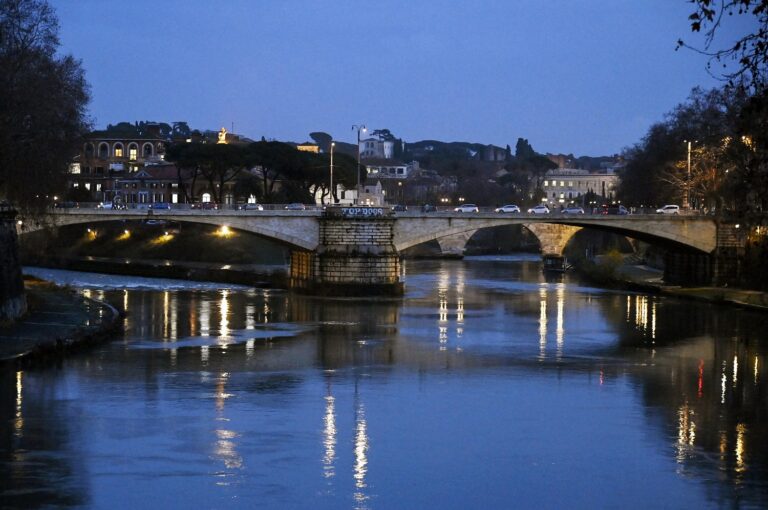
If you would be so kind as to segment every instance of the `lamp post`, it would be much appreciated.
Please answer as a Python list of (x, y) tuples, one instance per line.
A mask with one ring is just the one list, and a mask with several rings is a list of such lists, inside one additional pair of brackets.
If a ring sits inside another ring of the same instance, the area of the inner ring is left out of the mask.
[(355, 201), (356, 204), (359, 203), (360, 183), (360, 132), (366, 132), (367, 129), (365, 125), (359, 124), (361, 125), (353, 125), (352, 128), (353, 130), (357, 129), (357, 167), (356, 171), (357, 177), (357, 191)]
[(334, 195), (333, 180), (333, 155), (335, 144), (335, 142), (332, 142), (330, 148), (330, 194), (331, 204), (335, 203)]
[(689, 209), (690, 205), (691, 164), (691, 152), (692, 140), (684, 140), (685, 143), (687, 143), (687, 175), (685, 189), (685, 193), (683, 199), (683, 209)]

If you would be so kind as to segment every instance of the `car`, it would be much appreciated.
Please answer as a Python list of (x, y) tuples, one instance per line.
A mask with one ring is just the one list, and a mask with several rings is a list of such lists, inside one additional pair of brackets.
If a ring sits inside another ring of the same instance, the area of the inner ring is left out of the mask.
[(407, 206), (399, 204), (398, 205), (394, 205), (392, 208), (392, 211), (399, 212), (403, 212), (407, 211)]
[(104, 209), (109, 210), (115, 208), (113, 202), (102, 202), (97, 205), (98, 210), (99, 209)]
[(479, 212), (479, 209), (477, 205), (473, 204), (462, 204), (454, 209), (455, 212)]
[(263, 211), (264, 207), (260, 204), (254, 203), (244, 203), (239, 206), (238, 209), (243, 210), (254, 210)]
[(543, 204), (539, 204), (527, 210), (528, 214), (549, 214), (550, 210), (547, 206)]
[(495, 209), (495, 212), (500, 213), (520, 213), (520, 208), (516, 205), (508, 204), (510, 205), (505, 205)]
[(172, 206), (168, 203), (162, 202), (158, 202), (150, 205), (150, 208), (154, 210), (170, 210)]
[(657, 215), (658, 214), (667, 214), (678, 215), (680, 212), (680, 207), (677, 205), (666, 205), (656, 210)]
[(581, 207), (575, 206), (565, 207), (561, 212), (564, 214), (585, 214), (585, 210)]
[(606, 215), (626, 215), (630, 213), (623, 205), (610, 205), (606, 204), (602, 206), (601, 214)]
[(437, 211), (437, 207), (431, 204), (424, 204), (422, 207), (422, 212), (428, 213), (429, 212), (435, 212)]
[(287, 210), (295, 210), (293, 211), (301, 210), (305, 210), (306, 208), (304, 204), (300, 203), (290, 203), (285, 206), (286, 211)]

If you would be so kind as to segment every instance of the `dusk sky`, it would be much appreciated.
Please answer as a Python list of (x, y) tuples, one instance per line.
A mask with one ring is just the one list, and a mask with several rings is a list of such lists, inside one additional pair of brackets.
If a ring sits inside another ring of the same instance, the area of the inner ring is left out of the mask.
[[(195, 129), (231, 128), (247, 137), (303, 142), (311, 131), (325, 131), (341, 141), (354, 142), (353, 123), (388, 129), (408, 142), (429, 139), (515, 145), (518, 137), (527, 138), (538, 152), (611, 155), (639, 141), (650, 125), (687, 97), (692, 87), (719, 85), (705, 70), (706, 58), (689, 50), (674, 51), (678, 37), (700, 44), (704, 37), (690, 34), (688, 16), (694, 7), (683, 0), (471, 0), (370, 2), (299, 0), (161, 1), (51, 0), (60, 19), (62, 50), (82, 59), (92, 90), (91, 116), (97, 129), (123, 120), (186, 121)], [(745, 28), (732, 21), (722, 41)]]

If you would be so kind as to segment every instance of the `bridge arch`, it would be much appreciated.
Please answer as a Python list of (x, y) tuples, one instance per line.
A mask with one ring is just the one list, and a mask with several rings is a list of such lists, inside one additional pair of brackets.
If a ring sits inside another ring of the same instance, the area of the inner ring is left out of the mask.
[(234, 229), (255, 234), (295, 249), (308, 250), (316, 250), (318, 242), (317, 221), (314, 215), (287, 215), (279, 211), (273, 214), (248, 215), (236, 212), (218, 212), (211, 214), (207, 211), (173, 211), (166, 213), (149, 215), (146, 211), (132, 210), (126, 211), (75, 212), (71, 213), (64, 212), (48, 215), (36, 221), (23, 222), (20, 234), (28, 233), (47, 228), (56, 228), (73, 225), (90, 225), (107, 222), (122, 221), (140, 221), (148, 219), (159, 219), (184, 223), (206, 224), (216, 226), (227, 226)]
[(455, 236), (480, 229), (504, 225), (522, 224), (536, 235), (540, 242), (544, 253), (560, 253), (572, 236), (582, 228), (592, 228), (638, 239), (654, 244), (676, 248), (684, 248), (705, 253), (712, 253), (717, 245), (717, 226), (712, 218), (699, 217), (662, 218), (656, 215), (620, 217), (585, 216), (581, 217), (534, 217), (525, 215), (500, 218), (498, 215), (482, 214), (469, 217), (459, 217), (447, 214), (429, 217), (422, 216), (400, 217), (396, 225), (394, 244), (398, 251), (429, 241), (451, 236)]

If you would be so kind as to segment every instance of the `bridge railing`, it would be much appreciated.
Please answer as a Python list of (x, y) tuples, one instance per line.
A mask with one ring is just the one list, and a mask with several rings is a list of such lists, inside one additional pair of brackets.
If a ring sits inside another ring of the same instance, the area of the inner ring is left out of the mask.
[[(150, 203), (132, 203), (117, 205), (111, 203), (95, 202), (70, 202), (62, 201), (53, 205), (55, 209), (103, 210), (118, 209), (149, 211), (160, 213), (170, 210), (186, 211), (191, 210), (203, 211), (208, 214), (214, 214), (218, 212), (231, 212), (240, 210), (244, 204), (183, 203), (158, 205)], [(570, 218), (579, 217), (596, 217), (605, 216), (603, 208), (585, 209), (585, 214), (565, 213), (554, 207), (548, 215), (534, 214), (527, 213), (527, 208), (522, 207), (520, 213), (510, 213), (496, 212), (494, 206), (484, 206), (479, 208), (478, 212), (486, 216), (490, 214), (502, 217), (517, 216)], [(402, 210), (403, 206), (384, 205), (384, 209), (400, 216), (414, 216), (436, 214), (453, 214), (470, 217), (478, 213), (454, 211), (457, 206), (430, 206), (426, 208), (420, 205), (407, 206), (406, 210)], [(261, 210), (266, 211), (298, 210), (286, 204), (278, 204), (259, 204), (263, 209), (256, 209), (249, 207), (241, 212), (245, 214), (257, 213)], [(631, 208), (629, 215), (638, 215), (662, 217), (670, 217), (670, 215), (657, 214), (654, 206), (645, 208)], [(703, 212), (695, 210), (681, 210), (678, 216), (705, 216)], [(309, 204), (304, 204), (302, 210), (315, 211), (322, 210), (329, 206)], [(0, 211), (13, 210), (11, 205), (0, 203)], [(613, 218), (621, 217), (626, 215), (609, 214)]]

